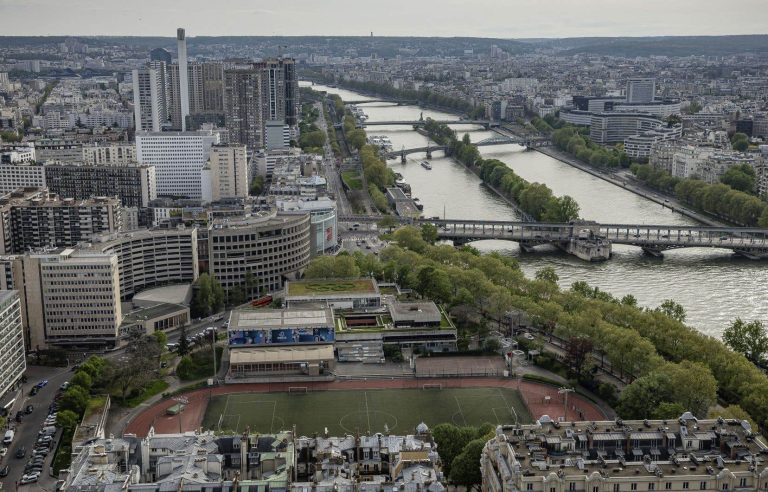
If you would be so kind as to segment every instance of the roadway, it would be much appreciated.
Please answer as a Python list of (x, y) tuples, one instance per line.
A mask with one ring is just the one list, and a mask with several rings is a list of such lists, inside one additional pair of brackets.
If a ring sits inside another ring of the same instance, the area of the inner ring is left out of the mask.
[[(340, 173), (336, 166), (336, 160), (329, 142), (327, 138), (324, 146), (323, 167), (323, 174), (326, 176), (328, 192), (334, 195), (337, 205), (337, 214), (343, 214), (352, 213), (352, 209), (348, 200), (341, 181)], [(317, 102), (315, 105), (319, 112), (318, 122), (320, 129), (327, 133), (327, 124), (322, 102)]]

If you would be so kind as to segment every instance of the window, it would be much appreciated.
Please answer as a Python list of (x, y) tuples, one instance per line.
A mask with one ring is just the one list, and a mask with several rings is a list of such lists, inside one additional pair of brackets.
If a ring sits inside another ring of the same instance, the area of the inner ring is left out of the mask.
[(526, 486), (526, 490), (528, 491), (532, 491), (533, 489), (533, 483), (527, 483)]
[(729, 489), (729, 484), (725, 483), (723, 484), (722, 485), (722, 490), (724, 490), (725, 491)]
[(672, 488), (672, 483), (670, 482), (666, 482), (665, 485), (665, 489), (667, 490), (671, 490)]
[(592, 492), (599, 492), (599, 487), (595, 486), (592, 488)]
[(631, 483), (631, 485), (630, 490), (633, 491), (637, 491), (637, 483)]
[(706, 488), (707, 482), (705, 481), (701, 481), (700, 484), (700, 490), (705, 490)]
[(571, 491), (575, 491), (576, 489), (576, 483), (574, 482), (570, 482), (569, 485), (569, 490)]
[(655, 490), (655, 483), (648, 483), (648, 490), (651, 491)]
[(614, 484), (613, 487), (613, 492), (620, 492), (620, 484)]
[(682, 488), (686, 490), (689, 489), (689, 482), (685, 481), (687, 482), (683, 482), (683, 486)]
[(747, 479), (745, 478), (740, 478), (739, 484), (739, 488), (740, 486), (742, 488), (747, 486)]

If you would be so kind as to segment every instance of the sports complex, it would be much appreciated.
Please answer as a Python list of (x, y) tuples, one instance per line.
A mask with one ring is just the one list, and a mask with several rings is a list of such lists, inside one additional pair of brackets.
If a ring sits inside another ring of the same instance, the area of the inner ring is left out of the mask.
[[(556, 387), (510, 378), (477, 377), (465, 379), (379, 379), (300, 383), (231, 384), (192, 391), (180, 397), (163, 400), (143, 411), (130, 422), (125, 431), (140, 436), (146, 436), (152, 427), (158, 434), (202, 429), (225, 433), (244, 432), (272, 433), (295, 428), (298, 436), (327, 432), (332, 435), (383, 433), (409, 434), (421, 421), (430, 426), (445, 422), (461, 426), (465, 425), (529, 423), (542, 415), (562, 415), (565, 407)], [(598, 406), (581, 395), (574, 394), (569, 397), (566, 416), (570, 419), (602, 420), (605, 416)], [(167, 412), (182, 400), (185, 409), (181, 413)]]

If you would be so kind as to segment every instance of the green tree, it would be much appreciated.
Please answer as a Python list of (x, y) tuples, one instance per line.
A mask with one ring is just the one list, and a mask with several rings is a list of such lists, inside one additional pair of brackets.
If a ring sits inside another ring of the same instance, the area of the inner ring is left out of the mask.
[(186, 355), (190, 350), (189, 343), (187, 339), (186, 330), (186, 325), (182, 325), (179, 330), (179, 339), (177, 347), (177, 354), (182, 357)]
[(482, 482), (482, 478), (479, 464), (482, 451), (488, 439), (476, 439), (471, 441), (465, 446), (460, 454), (452, 460), (449, 477), (452, 483), (456, 485), (461, 485), (471, 490)]
[(684, 307), (671, 299), (667, 299), (662, 302), (662, 304), (656, 309), (671, 318), (680, 322), (684, 322), (686, 318), (686, 313)]
[(189, 376), (194, 369), (194, 364), (192, 359), (189, 355), (185, 355), (179, 362), (176, 368), (176, 374), (179, 378), (183, 380), (190, 379)]
[(544, 281), (553, 284), (557, 284), (559, 277), (553, 267), (547, 266), (536, 271), (535, 276), (536, 280)]
[(62, 395), (59, 401), (59, 411), (68, 410), (74, 413), (78, 416), (82, 416), (84, 411), (87, 406), (89, 399), (89, 395), (86, 389), (79, 386), (73, 385), (68, 388)]
[(737, 318), (729, 327), (724, 330), (722, 338), (725, 344), (733, 350), (743, 355), (749, 360), (755, 364), (760, 364), (765, 360), (766, 352), (768, 352), (768, 334), (761, 321), (744, 322), (741, 318)]
[(79, 415), (71, 410), (62, 410), (57, 413), (56, 420), (57, 426), (62, 428), (64, 433), (67, 434), (72, 433), (80, 421)]
[(399, 223), (395, 217), (391, 215), (385, 215), (379, 220), (378, 225), (379, 228), (390, 230), (399, 225)]
[(164, 331), (160, 330), (155, 330), (151, 335), (161, 350), (164, 350), (168, 343), (168, 336)]
[(462, 453), (465, 446), (471, 441), (476, 438), (476, 429), (469, 427), (458, 427), (449, 423), (441, 423), (432, 428), (432, 436), (440, 450), (440, 455), (445, 473), (449, 476), (451, 469), (453, 460)]
[(741, 151), (745, 151), (749, 146), (749, 137), (745, 134), (740, 132), (736, 132), (731, 138), (731, 143), (734, 150)]
[(249, 194), (253, 196), (257, 196), (261, 194), (264, 190), (265, 182), (265, 177), (260, 175), (255, 175), (252, 180), (249, 187)]
[(70, 381), (71, 385), (75, 385), (81, 387), (86, 391), (89, 392), (92, 386), (93, 382), (92, 378), (86, 371), (78, 370), (75, 374)]
[(437, 228), (432, 224), (423, 224), (421, 228), (421, 234), (423, 239), (428, 243), (434, 245), (438, 238), (438, 232)]
[(720, 181), (725, 184), (736, 190), (752, 194), (755, 190), (755, 176), (754, 171), (750, 166), (746, 165), (748, 169), (746, 170), (741, 166), (735, 166), (730, 168), (721, 176)]
[(624, 296), (623, 296), (621, 300), (620, 299), (621, 304), (628, 306), (635, 307), (637, 307), (638, 303), (637, 299), (632, 294), (628, 294)]
[(346, 255), (339, 255), (335, 256), (320, 256), (313, 259), (305, 271), (305, 277), (309, 279), (336, 278), (355, 278), (361, 275), (360, 270), (352, 256)]

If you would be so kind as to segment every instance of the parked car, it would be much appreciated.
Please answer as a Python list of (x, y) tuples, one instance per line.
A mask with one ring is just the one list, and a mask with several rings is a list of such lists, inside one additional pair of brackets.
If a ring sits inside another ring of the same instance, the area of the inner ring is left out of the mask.
[(0, 458), (5, 457), (7, 453), (8, 449), (9, 448), (3, 447), (4, 448), (0, 449)]
[(37, 482), (40, 475), (40, 472), (36, 472), (27, 475), (23, 475), (21, 480), (19, 483), (23, 485), (26, 484)]
[(26, 414), (31, 414), (34, 409), (34, 406), (30, 404), (26, 406), (25, 411)]
[(0, 469), (0, 477), (5, 477), (8, 475), (9, 471), (9, 466), (7, 465), (1, 468)]
[(23, 447), (18, 448), (15, 455), (17, 459), (21, 459), (25, 457), (26, 455), (26, 448), (22, 446)]

